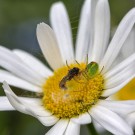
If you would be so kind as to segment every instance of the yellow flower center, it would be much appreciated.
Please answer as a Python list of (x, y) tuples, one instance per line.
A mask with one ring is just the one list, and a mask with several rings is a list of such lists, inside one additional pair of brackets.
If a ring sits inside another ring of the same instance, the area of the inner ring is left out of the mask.
[(118, 92), (114, 95), (115, 98), (121, 100), (134, 100), (135, 98), (135, 79), (132, 80), (124, 87)]
[(43, 103), (45, 108), (51, 112), (56, 116), (59, 118), (71, 118), (79, 115), (80, 114), (87, 112), (91, 107), (93, 105), (97, 102), (102, 93), (103, 89), (104, 80), (102, 75), (100, 74), (98, 74), (94, 77), (89, 79), (89, 78), (87, 75), (81, 74), (81, 71), (84, 71), (86, 66), (86, 64), (83, 64), (83, 63), (79, 65), (77, 64), (72, 64), (70, 65), (70, 69), (74, 68), (75, 67), (79, 68), (79, 70), (80, 74), (73, 76), (74, 77), (70, 80), (66, 80), (63, 85), (67, 88), (65, 89), (61, 87), (60, 88), (60, 83), (63, 78), (64, 77), (68, 74), (69, 68), (66, 66), (63, 67), (54, 72), (54, 75), (48, 78), (46, 82), (43, 87), (44, 94), (43, 99)]

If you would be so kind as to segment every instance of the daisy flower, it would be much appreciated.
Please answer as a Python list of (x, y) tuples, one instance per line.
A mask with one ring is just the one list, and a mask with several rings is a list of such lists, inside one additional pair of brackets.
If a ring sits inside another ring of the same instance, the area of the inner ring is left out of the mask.
[[(14, 110), (14, 109), (37, 118), (43, 125), (48, 126), (54, 125), (45, 135), (80, 135), (80, 125), (91, 123), (93, 119), (113, 134), (122, 135), (132, 135), (133, 133), (132, 129), (121, 116), (122, 115), (135, 111), (135, 100), (127, 101), (108, 101), (106, 98), (117, 92), (131, 80), (134, 78), (135, 74), (134, 65), (135, 67), (135, 53), (114, 67), (111, 66), (115, 61), (120, 51), (135, 22), (135, 9), (131, 9), (122, 20), (115, 33), (115, 34), (110, 43), (109, 44), (110, 22), (110, 14), (109, 5), (107, 0), (100, 0), (96, 1), (90, 0), (86, 0), (82, 8), (81, 16), (75, 49), (75, 54), (73, 47), (71, 29), (68, 16), (64, 5), (60, 2), (56, 3), (52, 6), (50, 15), (51, 19), (52, 28), (43, 22), (37, 25), (37, 38), (41, 49), (51, 69), (48, 68), (33, 56), (21, 50), (14, 50), (12, 51), (4, 47), (0, 46), (0, 66), (6, 70), (0, 69), (0, 79), (3, 83), (3, 87), (7, 97), (0, 97), (0, 110)], [(36, 98), (21, 97), (16, 95), (11, 89), (8, 84), (36, 93)]]

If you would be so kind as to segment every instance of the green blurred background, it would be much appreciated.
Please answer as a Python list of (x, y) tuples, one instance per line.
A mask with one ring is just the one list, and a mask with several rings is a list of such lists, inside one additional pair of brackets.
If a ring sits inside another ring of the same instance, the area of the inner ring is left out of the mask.
[[(58, 2), (55, 0), (22, 0), (0, 0), (0, 45), (2, 45), (7, 47), (11, 49), (17, 48), (25, 50), (42, 60), (45, 64), (46, 63), (41, 52), (37, 42), (36, 35), (36, 28), (37, 24), (41, 22), (45, 22), (49, 24), (49, 10), (51, 6), (54, 2)], [(31, 135), (29, 134), (36, 135), (44, 135), (46, 131), (47, 133), (48, 128), (43, 126), (38, 120), (30, 116), (22, 114), (23, 113), (12, 111), (14, 112), (0, 112), (0, 135)], [(113, 28), (118, 25), (118, 24), (125, 14), (126, 13), (133, 7), (135, 7), (135, 0), (109, 0), (111, 12), (111, 23), (112, 27), (110, 28)], [(63, 0), (63, 1), (67, 8), (69, 14), (72, 27), (74, 41), (75, 41), (78, 24), (80, 11), (83, 1), (84, 0)], [(87, 135), (87, 128), (84, 126), (82, 126), (81, 134), (83, 135)], [(4, 95), (4, 93), (2, 89), (0, 89), (0, 95)], [(104, 133), (104, 135), (106, 135), (109, 133)], [(22, 91), (17, 89), (16, 89), (18, 91)]]

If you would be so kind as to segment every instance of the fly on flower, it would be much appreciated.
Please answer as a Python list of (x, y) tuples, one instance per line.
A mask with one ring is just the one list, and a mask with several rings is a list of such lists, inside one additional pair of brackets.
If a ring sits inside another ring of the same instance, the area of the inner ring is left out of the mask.
[(72, 78), (73, 80), (75, 75), (76, 77), (79, 73), (79, 68), (77, 67), (73, 67), (73, 68), (69, 70), (67, 75), (63, 77), (59, 84), (59, 87), (62, 89), (66, 90), (67, 89), (66, 84), (66, 82), (71, 80)]
[[(98, 64), (95, 62), (89, 62), (91, 63), (87, 64), (85, 69), (84, 70), (80, 70), (78, 67), (74, 67), (68, 71), (67, 75), (65, 75), (62, 79), (59, 84), (59, 87), (64, 90), (65, 90), (67, 89), (66, 84), (66, 82), (72, 80), (70, 79), (74, 79), (77, 83), (82, 83), (78, 81), (80, 80), (78, 80), (81, 76), (85, 77), (86, 80), (92, 79), (92, 78), (96, 76), (94, 75), (97, 75), (99, 68)], [(68, 67), (70, 68), (69, 65)]]

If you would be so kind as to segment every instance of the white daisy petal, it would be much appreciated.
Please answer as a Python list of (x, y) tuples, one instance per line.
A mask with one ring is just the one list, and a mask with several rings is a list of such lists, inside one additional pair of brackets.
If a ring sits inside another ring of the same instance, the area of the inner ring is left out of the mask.
[(46, 110), (44, 110), (46, 109), (42, 107), (44, 106), (34, 106), (28, 105), (27, 107), (26, 103), (24, 106), (26, 107), (27, 114), (31, 115), (36, 118), (45, 126), (51, 126), (55, 124), (59, 119)]
[(105, 128), (104, 128), (98, 123), (93, 119), (92, 121), (97, 132), (100, 133), (100, 134), (105, 132), (106, 131)]
[(83, 113), (85, 114), (82, 114), (77, 117), (71, 119), (71, 121), (72, 121), (78, 124), (86, 124), (91, 123), (91, 116), (87, 113)]
[(23, 97), (19, 97), (18, 96), (19, 100), (23, 100), (20, 102), (24, 102), (25, 104), (25, 102), (29, 105), (30, 104), (32, 106), (38, 106), (42, 105), (41, 99), (37, 98), (33, 98)]
[(92, 54), (92, 59), (91, 57), (92, 61), (100, 62), (99, 61), (101, 60), (106, 49), (108, 44), (110, 32), (110, 11), (109, 7), (108, 0), (99, 0), (97, 3), (95, 14), (95, 25), (94, 42)]
[(66, 130), (64, 134), (65, 135), (80, 135), (80, 125), (75, 123), (71, 121), (70, 121)]
[(63, 3), (62, 2), (58, 2), (52, 6), (50, 15), (51, 19), (51, 23), (55, 34), (57, 39), (60, 51), (64, 62), (66, 62), (66, 60), (70, 63), (74, 59), (73, 48), (72, 40), (71, 27), (69, 21), (69, 20), (66, 9)]
[(88, 53), (88, 49), (90, 38), (90, 32), (91, 28), (90, 30), (91, 23), (90, 25), (91, 21), (91, 0), (86, 0), (84, 3), (83, 7), (82, 8), (80, 21), (79, 26), (79, 30), (77, 35), (76, 48), (76, 60), (79, 62), (85, 61), (86, 57)]
[(0, 46), (0, 66), (6, 69), (7, 70), (8, 70), (14, 74), (32, 83), (37, 85), (41, 85), (42, 82), (43, 84), (44, 79), (43, 81), (43, 77), (38, 74), (34, 74), (36, 73), (28, 67), (20, 58), (11, 51), (8, 49), (4, 47)]
[(121, 118), (115, 113), (111, 111), (104, 107), (100, 106), (95, 106), (97, 107), (94, 107), (89, 111), (93, 118), (101, 125), (106, 129), (112, 133), (114, 134), (121, 135), (132, 135), (133, 133), (133, 132), (130, 126)]
[(126, 119), (133, 129), (135, 129), (135, 112), (133, 113), (132, 113), (129, 115), (128, 115)]
[(16, 49), (12, 51), (14, 52), (14, 53), (20, 57), (23, 61), (25, 63), (33, 70), (37, 73), (35, 74), (39, 74), (43, 76), (43, 77), (47, 77), (52, 75), (52, 71), (48, 68), (40, 61), (35, 57), (28, 53), (24, 51), (17, 49)]
[(51, 126), (55, 124), (56, 124), (59, 119), (56, 117), (52, 115), (52, 116), (43, 117), (39, 116), (36, 118), (45, 126)]
[(93, 48), (93, 44), (94, 40), (93, 42), (94, 38), (94, 34), (95, 30), (94, 31), (95, 23), (95, 13), (96, 7), (98, 0), (91, 0), (91, 17), (90, 30), (90, 40), (89, 47), (88, 51), (89, 49), (88, 55), (90, 59), (89, 60), (90, 63), (92, 55)]
[(35, 92), (42, 92), (42, 89), (41, 88), (26, 81), (17, 77), (18, 76), (15, 76), (12, 74), (4, 70), (0, 70), (0, 81), (1, 83), (6, 80), (8, 83), (9, 84), (16, 87), (30, 91)]
[(5, 54), (10, 56), (14, 58), (15, 61), (20, 61), (20, 58), (15, 55), (12, 54), (11, 50), (9, 50), (9, 49), (5, 47), (0, 45), (0, 52), (5, 53)]
[(98, 104), (105, 107), (114, 112), (124, 115), (126, 115), (135, 111), (135, 101), (129, 101), (131, 102), (125, 101), (119, 101), (105, 100), (100, 100), (100, 102)]
[(17, 110), (26, 114), (28, 114), (30, 113), (25, 110), (27, 110), (26, 107), (22, 104), (21, 103), (19, 99), (18, 97), (17, 99), (17, 97), (12, 91), (6, 82), (4, 82), (3, 85), (4, 90), (6, 95), (7, 96), (9, 101), (13, 107)]
[(63, 65), (63, 61), (61, 57), (60, 50), (60, 48), (58, 47), (55, 35), (53, 31), (48, 25), (44, 23), (41, 23), (37, 25), (37, 38), (41, 49), (47, 61), (52, 68), (52, 69), (56, 69), (62, 66)]
[(21, 103), (26, 107), (26, 111), (31, 115), (38, 119), (44, 126), (51, 126), (55, 124), (59, 119), (53, 115), (51, 114), (53, 113), (51, 113), (43, 107), (41, 100), (41, 99), (28, 98), (24, 98), (20, 100), (24, 103)]
[(64, 120), (63, 119), (59, 120), (48, 132), (44, 135), (63, 135), (68, 125), (69, 121), (70, 120)]
[[(133, 105), (134, 107), (135, 103), (135, 100), (123, 100), (118, 102), (121, 103), (129, 105)], [(112, 99), (107, 99), (110, 100), (114, 100)], [(117, 101), (116, 100), (116, 102), (117, 102)]]
[(104, 73), (109, 70), (109, 69), (111, 66), (113, 62), (117, 56), (121, 48), (129, 34), (131, 30), (134, 25), (135, 21), (135, 8), (133, 8), (133, 9), (129, 11), (125, 17), (123, 19), (118, 27), (114, 36), (112, 40), (104, 57), (100, 64), (102, 68), (103, 66), (105, 67), (103, 73)]
[(134, 62), (135, 62), (135, 53), (133, 54), (124, 60), (116, 66), (111, 70), (104, 74), (105, 78), (108, 79), (113, 77), (113, 76), (121, 71), (125, 68), (130, 65)]
[(51, 126), (55, 124), (59, 119), (46, 110), (44, 110), (46, 109), (42, 107), (44, 106), (30, 106), (32, 105), (27, 106), (26, 104), (24, 105), (26, 108), (27, 114), (31, 115), (36, 118), (45, 126)]
[[(133, 56), (131, 55), (135, 53), (135, 37), (134, 39), (135, 35), (135, 26), (134, 26), (129, 34), (122, 47), (117, 57), (117, 60), (116, 58), (112, 65), (113, 69), (115, 68), (115, 66), (119, 65), (119, 64), (130, 56)], [(112, 68), (110, 69), (111, 71), (112, 69)], [(107, 74), (109, 72), (108, 70)]]
[(4, 97), (0, 96), (0, 111), (8, 111), (15, 110), (10, 103), (7, 97)]
[(33, 99), (35, 98), (31, 99), (25, 98), (20, 98), (15, 95), (6, 82), (4, 82), (3, 85), (4, 90), (9, 101), (14, 108), (20, 112), (31, 115), (32, 116), (38, 119), (43, 125), (48, 126), (54, 125), (59, 119), (54, 116), (46, 110), (45, 109), (41, 104), (41, 98), (40, 100), (38, 99)]
[(43, 106), (42, 100), (38, 98), (27, 98), (25, 97), (21, 98), (23, 97), (18, 97), (19, 99), (22, 103), (23, 104), (28, 106), (32, 111), (31, 110), (32, 114), (34, 112), (37, 116), (42, 117), (43, 117), (50, 116), (48, 117), (52, 116), (52, 113), (45, 109)]
[(105, 85), (105, 89), (109, 89), (117, 86), (122, 83), (127, 79), (134, 75), (135, 77), (135, 70), (134, 72), (135, 63), (133, 63), (127, 67), (112, 77), (108, 79), (105, 78), (106, 82)]
[[(15, 109), (19, 111), (33, 116), (34, 115), (40, 115), (40, 110), (42, 114), (43, 116), (43, 112), (41, 108), (43, 108), (40, 100), (39, 99), (21, 98), (17, 97), (14, 93), (10, 88), (6, 82), (4, 80), (3, 87), (5, 92), (11, 104)], [(47, 115), (48, 117), (48, 114), (45, 109), (44, 110), (44, 116), (45, 116)], [(36, 106), (36, 110), (35, 108)], [(51, 113), (50, 114), (51, 116)]]
[(126, 58), (128, 57), (135, 52), (135, 26), (134, 26), (129, 35), (124, 43), (123, 47), (121, 49), (120, 54), (121, 52), (121, 57), (125, 59)]
[(126, 80), (122, 82), (122, 83), (117, 86), (116, 87), (104, 90), (102, 95), (103, 97), (107, 97), (110, 96), (118, 91), (122, 88), (135, 77), (135, 74), (133, 74), (133, 75), (128, 77), (127, 79), (126, 77)]

